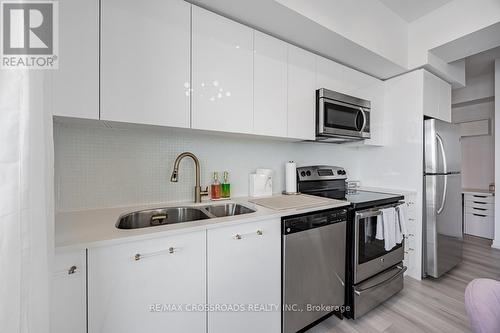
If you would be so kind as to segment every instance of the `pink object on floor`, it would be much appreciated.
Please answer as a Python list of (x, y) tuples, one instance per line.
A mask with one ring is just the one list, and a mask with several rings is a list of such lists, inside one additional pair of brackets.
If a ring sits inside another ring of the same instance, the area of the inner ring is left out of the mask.
[(500, 282), (495, 280), (482, 278), (480, 279), (475, 279), (469, 283), (465, 291), (465, 306), (472, 328), (475, 333), (496, 333), (500, 332)]

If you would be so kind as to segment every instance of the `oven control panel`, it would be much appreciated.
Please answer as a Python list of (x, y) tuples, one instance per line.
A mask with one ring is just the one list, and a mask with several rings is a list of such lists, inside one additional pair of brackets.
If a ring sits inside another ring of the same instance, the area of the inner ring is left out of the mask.
[(328, 180), (347, 179), (347, 173), (345, 169), (341, 167), (333, 166), (307, 166), (305, 167), (301, 167), (297, 168), (297, 177), (298, 181)]

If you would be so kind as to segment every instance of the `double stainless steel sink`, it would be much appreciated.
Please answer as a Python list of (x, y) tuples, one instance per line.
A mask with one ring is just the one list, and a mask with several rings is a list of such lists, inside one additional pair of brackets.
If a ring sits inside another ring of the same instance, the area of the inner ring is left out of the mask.
[(173, 207), (145, 210), (134, 212), (120, 216), (115, 226), (120, 229), (134, 229), (154, 226), (188, 222), (214, 218), (247, 214), (255, 212), (254, 210), (239, 204), (234, 203), (189, 207)]

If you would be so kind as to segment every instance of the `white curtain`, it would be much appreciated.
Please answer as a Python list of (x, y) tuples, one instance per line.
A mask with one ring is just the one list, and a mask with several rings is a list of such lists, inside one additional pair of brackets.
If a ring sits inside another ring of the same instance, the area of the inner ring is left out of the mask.
[(53, 253), (53, 165), (52, 120), (44, 105), (44, 71), (0, 70), (0, 333), (49, 333), (49, 315), (50, 275)]

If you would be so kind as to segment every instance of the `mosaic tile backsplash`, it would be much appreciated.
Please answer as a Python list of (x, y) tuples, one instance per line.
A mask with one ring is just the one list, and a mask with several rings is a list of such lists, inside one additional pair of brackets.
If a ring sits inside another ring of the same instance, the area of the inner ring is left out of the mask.
[(210, 184), (213, 171), (229, 171), (232, 197), (248, 196), (248, 174), (253, 172), (257, 168), (270, 168), (274, 170), (274, 193), (280, 193), (284, 188), (284, 172), (285, 162), (292, 160), (299, 166), (319, 164), (327, 164), (343, 166), (349, 170), (351, 178), (356, 176), (357, 168), (354, 157), (356, 149), (338, 145), (297, 142), (288, 142), (264, 138), (244, 137), (197, 131), (143, 126), (124, 128), (107, 128), (101, 123), (90, 124), (54, 123), (55, 165), (55, 190), (57, 211), (67, 211), (179, 201), (192, 201), (194, 194), (194, 164), (188, 157), (181, 162), (178, 183), (170, 183), (170, 176), (175, 158), (184, 151), (192, 151), (201, 161), (201, 177), (202, 187)]

